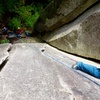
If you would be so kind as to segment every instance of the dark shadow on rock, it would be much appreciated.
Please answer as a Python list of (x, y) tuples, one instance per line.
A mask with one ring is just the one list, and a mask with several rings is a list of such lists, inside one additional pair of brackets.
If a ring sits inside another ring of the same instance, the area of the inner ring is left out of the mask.
[(8, 61), (8, 59), (6, 59), (0, 66), (0, 71), (1, 71)]

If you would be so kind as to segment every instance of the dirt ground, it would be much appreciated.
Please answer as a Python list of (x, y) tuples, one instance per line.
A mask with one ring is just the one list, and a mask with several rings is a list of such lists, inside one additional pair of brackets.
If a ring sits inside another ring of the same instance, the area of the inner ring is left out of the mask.
[(42, 43), (44, 42), (40, 39), (36, 37), (27, 37), (25, 38), (17, 38), (9, 39), (11, 43), (14, 43), (12, 44), (17, 43)]

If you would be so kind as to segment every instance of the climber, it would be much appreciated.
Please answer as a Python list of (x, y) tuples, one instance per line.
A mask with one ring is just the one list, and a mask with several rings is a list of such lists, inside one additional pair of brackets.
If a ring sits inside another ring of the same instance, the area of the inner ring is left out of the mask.
[(14, 31), (8, 30), (7, 34), (8, 32), (7, 37), (8, 38), (12, 38), (16, 37), (16, 35)]
[(16, 34), (17, 32), (17, 37), (20, 38), (21, 38), (21, 34), (25, 32), (24, 31), (23, 28), (18, 27), (17, 31)]
[(98, 68), (95, 66), (83, 63), (84, 62), (78, 62), (71, 67), (74, 69), (79, 70), (84, 72), (95, 77), (100, 79), (100, 68)]

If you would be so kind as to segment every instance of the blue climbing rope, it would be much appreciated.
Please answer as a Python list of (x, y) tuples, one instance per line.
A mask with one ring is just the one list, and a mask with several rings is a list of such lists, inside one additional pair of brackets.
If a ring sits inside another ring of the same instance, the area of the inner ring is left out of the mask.
[[(97, 85), (100, 86), (100, 82), (99, 84), (97, 81), (95, 81), (92, 79), (81, 73), (76, 70), (73, 69), (67, 65), (65, 63), (58, 60), (53, 57), (52, 57), (49, 55), (44, 53), (45, 50), (44, 49), (40, 51), (42, 51), (42, 55), (43, 54), (47, 57), (61, 64), (62, 65), (63, 65), (70, 69), (76, 73), (84, 77)], [(33, 49), (30, 45), (29, 47)], [(36, 47), (35, 49), (38, 51)]]
[(73, 69), (65, 64), (65, 63), (58, 60), (54, 58), (47, 54), (46, 54), (43, 52), (44, 55), (49, 58), (63, 65), (67, 67), (76, 73), (84, 77), (97, 85), (100, 86), (100, 82), (99, 84), (97, 81), (95, 81), (92, 79), (81, 73), (76, 70)]

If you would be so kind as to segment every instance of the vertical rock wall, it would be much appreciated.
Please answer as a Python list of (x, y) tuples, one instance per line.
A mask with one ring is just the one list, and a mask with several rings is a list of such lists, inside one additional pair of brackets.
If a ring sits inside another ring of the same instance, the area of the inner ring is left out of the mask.
[(100, 60), (100, 3), (97, 4), (93, 7), (91, 8), (79, 17), (74, 21), (60, 28), (55, 30), (55, 31), (49, 33), (44, 36), (43, 35), (43, 39), (52, 45), (58, 48), (67, 52), (73, 53), (78, 55), (91, 58), (95, 59)]
[(85, 11), (85, 10), (98, 1), (100, 0), (53, 0), (49, 6), (48, 4), (48, 6), (43, 12), (37, 22), (35, 26), (35, 30), (39, 32), (42, 32), (40, 33), (47, 31), (45, 32), (51, 31), (58, 28), (67, 23), (68, 23), (73, 20)]

